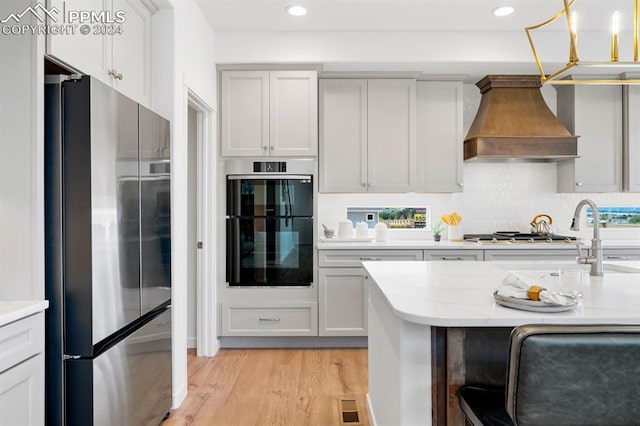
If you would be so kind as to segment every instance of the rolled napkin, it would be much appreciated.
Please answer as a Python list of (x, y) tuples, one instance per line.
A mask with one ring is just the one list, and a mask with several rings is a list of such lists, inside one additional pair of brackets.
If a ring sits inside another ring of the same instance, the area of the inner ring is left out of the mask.
[(497, 290), (498, 294), (505, 297), (509, 297), (521, 299), (526, 299), (543, 302), (549, 304), (567, 306), (575, 304), (575, 299), (550, 291), (543, 287), (537, 285), (533, 279), (520, 276), (512, 272), (509, 272), (503, 279)]

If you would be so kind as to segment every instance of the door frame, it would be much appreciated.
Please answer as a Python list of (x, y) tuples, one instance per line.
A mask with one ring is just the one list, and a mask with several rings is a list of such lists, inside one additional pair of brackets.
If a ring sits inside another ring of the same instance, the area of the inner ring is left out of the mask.
[(215, 283), (216, 254), (215, 235), (215, 213), (214, 206), (216, 190), (215, 129), (216, 111), (187, 86), (186, 88), (187, 107), (184, 113), (188, 114), (188, 107), (193, 108), (197, 114), (196, 144), (197, 182), (196, 196), (197, 200), (197, 219), (196, 232), (197, 242), (202, 242), (202, 249), (197, 249), (196, 284), (196, 356), (211, 356), (215, 355), (219, 347), (217, 336), (216, 310), (217, 302), (217, 295)]

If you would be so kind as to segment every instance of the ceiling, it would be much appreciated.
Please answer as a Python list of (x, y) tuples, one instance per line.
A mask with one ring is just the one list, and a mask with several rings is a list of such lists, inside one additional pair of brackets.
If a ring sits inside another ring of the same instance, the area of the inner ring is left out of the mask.
[[(196, 0), (214, 30), (220, 32), (330, 31), (334, 32), (349, 31), (376, 32), (397, 31), (408, 32), (427, 31), (522, 31), (524, 27), (542, 22), (559, 12), (563, 7), (563, 0)], [(612, 11), (617, 9), (630, 16), (632, 2), (628, 0), (577, 0), (573, 8), (583, 15), (579, 18), (579, 30), (590, 31), (606, 31)], [(285, 12), (285, 7), (292, 4), (301, 4), (309, 10), (306, 16), (292, 17)], [(516, 11), (508, 17), (498, 18), (491, 13), (494, 7), (511, 4)], [(631, 26), (630, 20), (625, 20), (623, 15), (621, 19), (621, 31), (626, 26)], [(597, 11), (588, 15), (587, 10)]]

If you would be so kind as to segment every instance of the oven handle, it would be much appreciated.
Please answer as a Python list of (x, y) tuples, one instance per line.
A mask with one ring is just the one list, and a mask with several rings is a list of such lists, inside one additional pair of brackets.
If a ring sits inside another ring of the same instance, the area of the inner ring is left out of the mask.
[(227, 180), (238, 180), (255, 179), (262, 180), (260, 179), (269, 180), (297, 179), (302, 180), (311, 180), (312, 176), (310, 175), (305, 175), (283, 174), (255, 174), (253, 175), (227, 175)]

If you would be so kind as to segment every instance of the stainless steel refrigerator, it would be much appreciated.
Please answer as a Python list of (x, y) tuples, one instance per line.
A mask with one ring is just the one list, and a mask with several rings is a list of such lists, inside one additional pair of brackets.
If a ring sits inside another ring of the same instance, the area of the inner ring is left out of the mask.
[(171, 404), (171, 331), (170, 142), (168, 121), (90, 76), (48, 76), (45, 88), (45, 260), (46, 296), (50, 303), (46, 316), (46, 417), (48, 425), (158, 425), (169, 411)]

